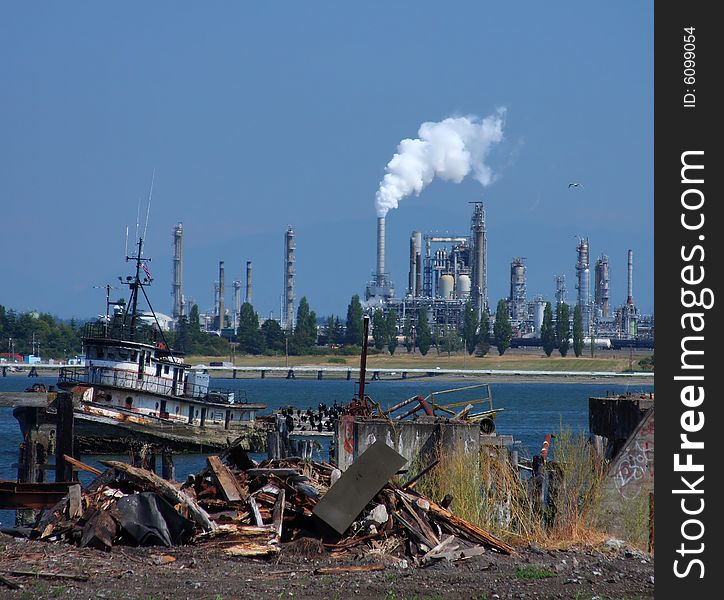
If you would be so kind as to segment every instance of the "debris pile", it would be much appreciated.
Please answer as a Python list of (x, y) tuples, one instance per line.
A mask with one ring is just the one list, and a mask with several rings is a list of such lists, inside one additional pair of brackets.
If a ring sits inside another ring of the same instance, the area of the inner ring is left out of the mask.
[[(291, 458), (269, 460), (257, 464), (237, 447), (219, 456), (209, 456), (205, 469), (181, 483), (169, 482), (148, 471), (121, 462), (104, 461), (105, 470), (85, 491), (76, 485), (56, 506), (40, 515), (33, 535), (47, 541), (66, 541), (80, 546), (109, 550), (116, 544), (169, 546), (195, 544), (230, 556), (271, 557), (283, 551), (325, 553), (337, 558), (347, 555), (376, 557), (398, 565), (406, 561), (423, 566), (441, 559), (455, 560), (491, 550), (506, 554), (513, 553), (512, 548), (486, 531), (454, 515), (449, 508), (449, 499), (439, 504), (414, 492), (414, 478), (404, 486), (389, 478), (381, 484), (374, 481), (367, 497), (356, 498), (357, 503), (366, 503), (360, 513), (353, 505), (334, 506), (345, 493), (344, 487), (355, 477), (353, 466), (343, 474), (331, 464)], [(347, 513), (352, 524), (340, 526), (324, 516), (337, 510)], [(320, 502), (335, 483), (337, 488), (327, 500)]]

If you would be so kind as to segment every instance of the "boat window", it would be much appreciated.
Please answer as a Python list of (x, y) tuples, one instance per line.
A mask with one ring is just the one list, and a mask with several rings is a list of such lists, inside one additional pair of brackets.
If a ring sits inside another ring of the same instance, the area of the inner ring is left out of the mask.
[(101, 347), (96, 347), (96, 357), (100, 359), (102, 359), (104, 356), (103, 348)]
[(132, 406), (133, 402), (133, 398), (131, 396), (127, 396), (129, 397), (126, 397), (125, 402), (126, 406), (128, 407)]
[(119, 350), (119, 358), (122, 360), (127, 360), (128, 358), (128, 352), (125, 350)]
[(161, 374), (161, 371), (162, 365), (157, 363), (156, 366), (156, 375), (158, 378)]
[(176, 414), (179, 414), (180, 410), (180, 407), (178, 406), (176, 406), (175, 410)]
[(164, 374), (169, 374), (170, 369), (169, 365), (164, 365), (164, 371), (163, 369)]
[(136, 351), (133, 351), (131, 354), (131, 360), (135, 362), (138, 358), (138, 355)]
[(159, 404), (157, 401), (155, 404), (155, 410), (158, 410), (159, 408)]
[(147, 365), (150, 365), (151, 359), (150, 353), (146, 355), (146, 361), (145, 361)]
[(110, 360), (115, 360), (115, 353), (109, 351), (108, 354), (107, 358)]

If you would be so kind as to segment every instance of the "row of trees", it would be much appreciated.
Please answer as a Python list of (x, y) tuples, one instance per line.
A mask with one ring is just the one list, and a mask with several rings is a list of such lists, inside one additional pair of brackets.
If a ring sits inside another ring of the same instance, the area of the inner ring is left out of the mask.
[(0, 352), (27, 355), (37, 353), (46, 358), (61, 359), (81, 352), (81, 343), (78, 326), (74, 320), (66, 323), (59, 320), (47, 313), (30, 312), (26, 313), (17, 313), (13, 310), (8, 310), (0, 304)]
[(554, 350), (558, 349), (562, 357), (566, 357), (572, 344), (573, 350), (576, 357), (580, 357), (583, 352), (584, 340), (584, 334), (581, 307), (577, 304), (574, 309), (572, 333), (570, 323), (570, 307), (563, 302), (556, 305), (556, 322), (553, 326), (553, 314), (551, 303), (547, 301), (544, 311), (544, 316), (541, 328), (541, 340), (545, 355), (550, 356)]

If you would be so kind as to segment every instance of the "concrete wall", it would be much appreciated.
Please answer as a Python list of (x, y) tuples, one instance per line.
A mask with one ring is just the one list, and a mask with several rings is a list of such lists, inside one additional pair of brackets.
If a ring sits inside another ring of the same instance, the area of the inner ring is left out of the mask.
[(621, 532), (625, 522), (637, 516), (633, 512), (641, 512), (640, 518), (647, 517), (648, 498), (654, 487), (654, 408), (651, 407), (621, 450), (611, 463), (604, 481), (602, 500), (602, 508), (604, 512), (604, 520), (610, 531), (614, 533)]
[(457, 421), (448, 421), (433, 417), (421, 417), (414, 421), (393, 421), (392, 425), (385, 419), (362, 418), (345, 416), (338, 419), (336, 458), (340, 469), (345, 470), (361, 453), (378, 440), (382, 440), (408, 460), (408, 466), (419, 457), (422, 461), (430, 462), (434, 456), (437, 446), (450, 451), (462, 446), (467, 452), (477, 452), (480, 442), (480, 424)]

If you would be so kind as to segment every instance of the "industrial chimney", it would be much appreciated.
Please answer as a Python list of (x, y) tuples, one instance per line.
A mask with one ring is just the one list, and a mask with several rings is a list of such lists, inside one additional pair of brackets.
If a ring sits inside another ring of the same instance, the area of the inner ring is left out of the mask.
[(583, 326), (584, 333), (590, 332), (590, 270), (589, 243), (587, 238), (580, 238), (577, 248), (577, 255), (578, 259), (576, 264), (577, 284), (577, 304), (580, 308), (582, 316)]
[(628, 252), (628, 267), (627, 294), (627, 304), (632, 305), (633, 303), (633, 250), (629, 249)]
[(471, 220), (471, 235), (474, 254), (473, 255), (473, 294), (474, 304), (479, 317), (485, 309), (487, 301), (487, 291), (486, 287), (487, 279), (486, 256), (486, 248), (487, 244), (486, 235), (485, 212), (484, 207), (482, 202), (472, 202), (474, 205), (474, 211)]
[(219, 300), (218, 304), (219, 308), (218, 320), (219, 324), (219, 331), (223, 330), (224, 326), (225, 309), (224, 304), (224, 261), (219, 261)]
[(173, 258), (173, 272), (172, 291), (173, 301), (172, 316), (177, 323), (183, 315), (183, 294), (182, 290), (183, 272), (183, 227), (181, 221), (175, 225), (173, 232), (174, 253)]
[(232, 326), (235, 332), (238, 329), (239, 323), (240, 312), (241, 304), (240, 296), (241, 282), (237, 280), (232, 282), (233, 292), (233, 303)]
[(376, 280), (376, 284), (381, 287), (385, 285), (385, 216), (377, 217), (377, 257)]
[(246, 283), (245, 298), (245, 302), (252, 305), (252, 262), (247, 260), (246, 265)]
[(289, 330), (293, 329), (294, 325), (294, 303), (295, 297), (294, 290), (295, 268), (295, 236), (294, 231), (290, 225), (285, 234), (285, 250), (284, 259), (285, 263), (284, 274), (284, 284), (285, 292), (284, 296), (285, 304), (284, 327)]

